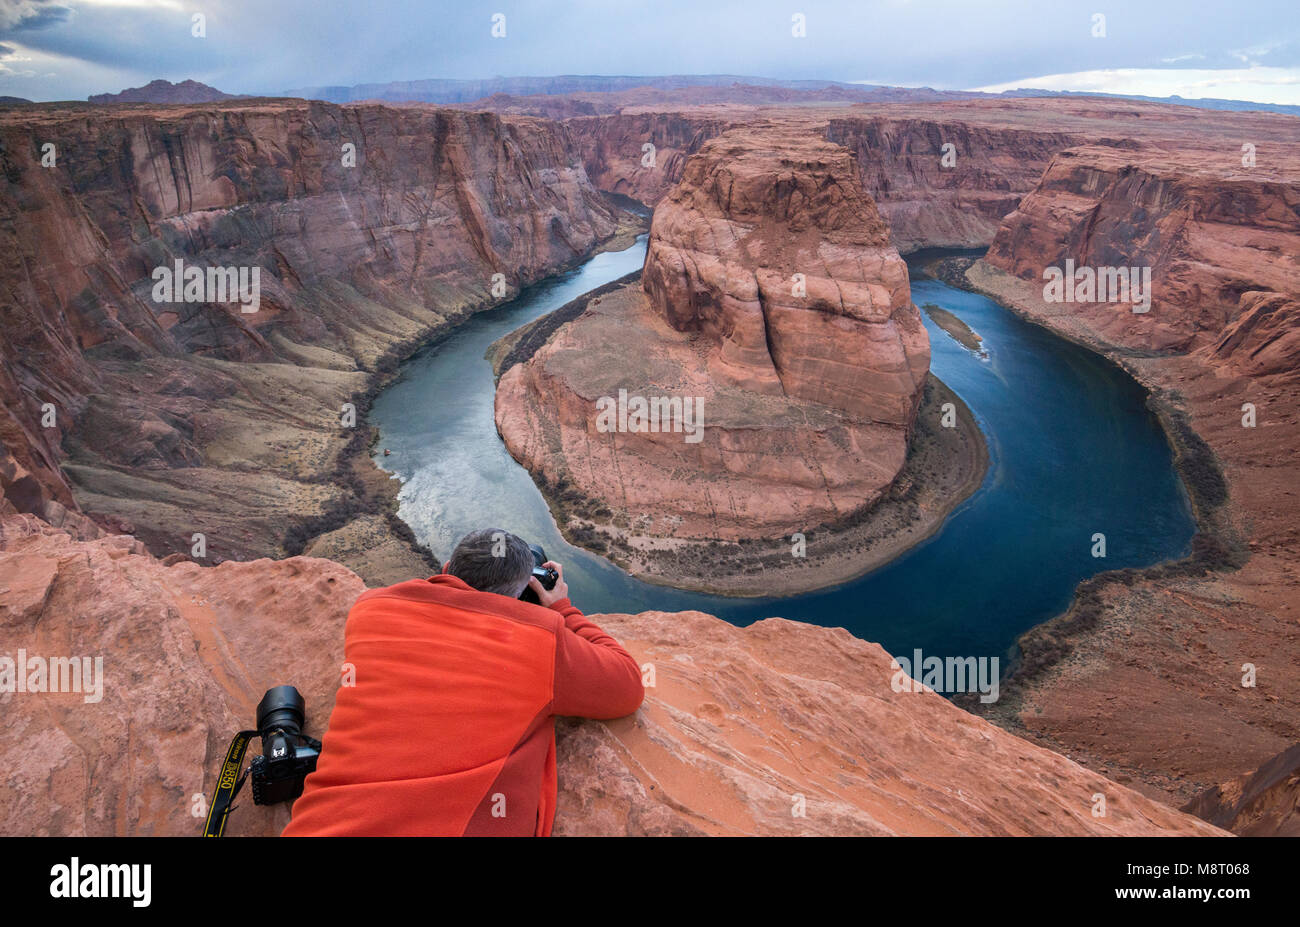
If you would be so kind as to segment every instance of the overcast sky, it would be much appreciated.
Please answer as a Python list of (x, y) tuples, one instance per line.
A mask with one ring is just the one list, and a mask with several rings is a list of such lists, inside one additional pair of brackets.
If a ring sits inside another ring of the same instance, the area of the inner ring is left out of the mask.
[[(1037, 87), (1300, 104), (1300, 0), (1086, 0), (995, 0), (991, 2), (936, 0), (736, 0), (566, 0), (364, 0), (0, 0), (0, 93), (38, 100), (77, 99), (161, 79), (197, 79), (227, 92), (270, 94), (293, 88), (419, 79), (572, 74), (740, 74), (779, 78), (817, 78), (951, 89)], [(505, 15), (505, 38), (491, 36), (493, 13)], [(191, 35), (195, 13), (205, 16), (206, 37)], [(804, 16), (806, 36), (792, 35), (795, 13)], [(1104, 15), (1104, 36), (1096, 37), (1098, 12)]]

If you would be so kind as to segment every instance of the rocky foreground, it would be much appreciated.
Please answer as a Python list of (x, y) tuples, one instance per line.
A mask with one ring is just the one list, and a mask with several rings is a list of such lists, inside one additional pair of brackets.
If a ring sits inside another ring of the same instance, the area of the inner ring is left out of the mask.
[[(1224, 832), (973, 717), (931, 692), (893, 692), (889, 655), (845, 633), (771, 618), (742, 630), (700, 613), (599, 616), (654, 677), (645, 703), (635, 716), (608, 723), (570, 720), (560, 722), (558, 835), (660, 834), (1209, 835)], [(103, 655), (104, 687), (97, 702), (77, 693), (12, 692), (0, 695), (5, 721), (0, 740), (7, 787), (0, 794), (0, 835), (194, 835), (200, 830), (216, 772), (233, 733), (252, 725), (256, 702), (268, 686), (292, 682), (306, 695), (310, 734), (322, 732), (341, 678), (344, 618), (364, 582), (338, 564), (314, 558), (230, 562), (208, 569), (188, 561), (166, 566), (125, 535), (81, 542), (29, 515), (0, 519), (0, 638), (21, 642), (32, 656)], [(275, 835), (288, 821), (287, 807), (261, 808), (245, 798), (229, 820), (228, 835)]]

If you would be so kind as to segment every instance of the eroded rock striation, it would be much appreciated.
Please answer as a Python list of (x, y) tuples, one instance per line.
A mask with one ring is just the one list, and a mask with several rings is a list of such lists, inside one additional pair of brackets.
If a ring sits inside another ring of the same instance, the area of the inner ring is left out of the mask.
[[(965, 713), (934, 693), (892, 691), (890, 659), (883, 650), (844, 633), (772, 618), (741, 630), (702, 613), (597, 616), (642, 661), (656, 665), (655, 683), (637, 716), (608, 722), (560, 722), (558, 834), (1217, 834), (1217, 828), (1149, 799)], [(0, 835), (195, 835), (202, 828), (204, 803), (233, 733), (251, 725), (257, 701), (268, 686), (291, 682), (306, 696), (309, 733), (320, 736), (340, 681), (344, 618), (364, 583), (346, 568), (314, 557), (227, 563), (207, 570), (187, 561), (165, 566), (129, 536), (80, 541), (27, 515), (0, 518), (0, 654), (15, 657), (18, 647), (37, 658), (103, 655), (103, 690), (97, 701), (77, 692), (0, 694), (5, 718), (0, 745), (8, 785), (0, 794)], [(229, 819), (229, 835), (276, 835), (288, 821), (288, 807), (260, 808), (245, 799)], [(1097, 792), (1108, 796), (1106, 817), (1091, 814)], [(791, 814), (802, 795), (803, 816)]]
[[(110, 528), (132, 531), (159, 552), (188, 549), (193, 532), (205, 533), (214, 558), (281, 553), (290, 526), (314, 519), (331, 528), (354, 494), (336, 458), (353, 433), (343, 403), (359, 401), (391, 355), (585, 257), (616, 231), (619, 220), (587, 178), (578, 151), (562, 128), (546, 121), (426, 108), (344, 107), (300, 101), (235, 102), (202, 107), (142, 108), (55, 106), (6, 113), (0, 123), (4, 177), (0, 184), (0, 300), (6, 320), (0, 359), (4, 446), (0, 469), (8, 507), (56, 518), (52, 506), (81, 507)], [(157, 300), (157, 270), (231, 269), (259, 275), (255, 312), (228, 293), (168, 290)], [(54, 167), (40, 164), (44, 145), (54, 145)]]
[(1296, 745), (1271, 758), (1255, 771), (1201, 793), (1182, 809), (1241, 836), (1300, 837), (1300, 745)]
[(929, 362), (928, 338), (911, 303), (906, 265), (889, 241), (888, 229), (855, 176), (853, 157), (842, 147), (801, 137), (796, 131), (769, 130), (724, 136), (687, 165), (681, 184), (656, 210), (642, 283), (653, 307), (676, 330), (700, 335), (715, 379), (734, 382), (752, 391), (812, 401), (844, 412), (859, 420), (906, 427), (915, 411), (919, 386)]
[(599, 189), (627, 196), (652, 207), (679, 182), (688, 159), (708, 141), (730, 128), (734, 121), (722, 115), (712, 115), (706, 112), (634, 112), (568, 120), (565, 125), (575, 139), (591, 180)]
[(1032, 189), (1055, 154), (1085, 140), (1083, 135), (1054, 131), (1047, 127), (1021, 127), (962, 121), (975, 113), (955, 108), (949, 113), (927, 111), (912, 118), (888, 116), (831, 118), (825, 137), (854, 151), (864, 184), (890, 228), (893, 242), (904, 254), (924, 248), (978, 248), (991, 243), (1004, 217), (1015, 209), (1024, 195)]
[[(1241, 169), (1239, 151), (1128, 154), (1079, 148), (1058, 157), (1040, 185), (1005, 222), (992, 251), (966, 273), (970, 282), (1036, 321), (1111, 356), (1153, 392), (1152, 405), (1165, 421), (1201, 530), (1186, 561), (1150, 570), (1101, 575), (1065, 615), (1028, 633), (1022, 641), (1026, 673), (996, 710), (1006, 724), (1151, 793), (1182, 801), (1259, 766), (1300, 739), (1300, 636), (1296, 625), (1300, 596), (1297, 556), (1296, 448), (1300, 443), (1297, 297), (1300, 293), (1296, 204), (1300, 202), (1300, 164), (1280, 146), (1260, 146), (1272, 159), (1255, 174)], [(1045, 301), (1041, 270), (1066, 255), (1087, 263), (1151, 267), (1152, 295), (1148, 313), (1133, 313), (1129, 304)]]
[[(1133, 298), (1101, 300), (1100, 284), (1094, 300), (1071, 303), (1067, 311), (1106, 343), (1143, 352), (1187, 352), (1209, 341), (1223, 341), (1220, 357), (1243, 346), (1262, 351), (1260, 336), (1294, 339), (1295, 295), (1300, 293), (1300, 187), (1295, 178), (1296, 158), (1281, 150), (1264, 149), (1267, 161), (1249, 169), (1241, 165), (1240, 153), (1217, 150), (1168, 151), (1146, 148), (1136, 151), (1087, 146), (1059, 153), (1032, 192), (1007, 216), (988, 253), (989, 265), (1042, 285), (1047, 267), (1065, 268), (1067, 259), (1077, 268), (1135, 268), (1150, 277), (1149, 305), (1132, 312)], [(1294, 358), (1294, 347), (1272, 347), (1264, 365)]]

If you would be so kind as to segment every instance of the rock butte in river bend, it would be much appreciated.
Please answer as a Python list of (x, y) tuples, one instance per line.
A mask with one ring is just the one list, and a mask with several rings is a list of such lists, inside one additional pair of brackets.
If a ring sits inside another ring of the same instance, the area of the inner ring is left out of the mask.
[[(180, 107), (0, 107), (0, 232), (9, 261), (0, 266), (3, 536), (0, 553), (0, 648), (113, 653), (136, 682), (91, 714), (73, 697), (35, 702), (7, 695), (4, 759), (20, 784), (1, 813), (7, 833), (36, 829), (42, 816), (15, 810), (19, 790), (45, 808), (48, 832), (194, 832), (188, 801), (206, 787), (229, 733), (245, 725), (263, 688), (286, 674), (300, 680), (319, 725), (334, 682), (342, 614), (362, 583), (344, 568), (318, 560), (163, 566), (130, 538), (99, 536), (129, 528), (160, 555), (185, 548), (197, 520), (209, 526), (217, 558), (282, 553), (286, 523), (379, 488), (329, 485), (350, 435), (338, 429), (337, 408), (380, 372), (380, 361), (481, 307), (490, 271), (505, 272), (513, 287), (567, 266), (616, 230), (595, 186), (658, 202), (707, 140), (746, 123), (778, 121), (849, 149), (897, 247), (1000, 245), (969, 277), (1062, 333), (1113, 353), (1205, 438), (1228, 486), (1201, 521), (1235, 530), (1246, 562), (1239, 570), (1112, 581), (1024, 641), (1031, 673), (992, 718), (1164, 802), (1246, 775), (1300, 740), (1300, 564), (1294, 243), (1296, 118), (1271, 114), (1214, 112), (1117, 100), (1051, 99), (802, 107), (642, 105), (560, 123), (412, 108), (254, 100)], [(824, 705), (852, 696), (899, 722), (854, 789), (926, 781), (933, 811), (890, 825), (892, 801), (848, 802), (896, 832), (1048, 832), (1100, 824), (1075, 808), (1074, 787), (1111, 792), (1102, 779), (942, 703), (860, 686), (793, 691), (790, 659), (831, 661), (836, 632), (767, 621), (743, 632), (697, 615), (680, 620), (696, 640), (780, 640), (746, 669), (732, 650), (654, 693), (638, 723), (565, 725), (561, 830), (790, 827), (788, 796), (762, 809), (750, 777), (787, 788), (775, 750), (802, 764), (874, 749)], [(1041, 271), (1078, 243), (1110, 255), (1128, 227), (1139, 247), (1123, 261), (1163, 267), (1148, 330), (1087, 307), (1034, 306)], [(211, 304), (158, 309), (148, 300), (148, 270), (169, 258), (253, 261), (263, 268), (263, 315), (253, 321)], [(422, 563), (376, 518), (363, 514), (374, 544), (335, 543), (347, 526), (317, 539), (384, 581), (417, 573)], [(608, 623), (637, 652), (677, 640), (674, 617), (611, 618)], [(1242, 185), (1260, 213), (1220, 217), (1196, 174)], [(1153, 826), (1196, 827), (1161, 804), (1142, 805), (1120, 792)], [(364, 170), (342, 173), (337, 146), (355, 135)], [(993, 809), (983, 786), (1004, 776), (1038, 787), (1009, 790)], [(931, 776), (951, 751), (967, 758), (961, 779)], [(126, 743), (153, 736), (146, 761), (122, 763)], [(59, 170), (35, 166), (42, 141), (59, 144)], [(34, 765), (31, 736), (67, 763)], [(1007, 746), (962, 751), (962, 730)], [(1243, 660), (1259, 663), (1259, 687), (1239, 687)], [(939, 169), (940, 146), (957, 139), (956, 169)], [(58, 429), (41, 428), (40, 402), (59, 407)], [(1259, 428), (1241, 428), (1241, 404), (1259, 407)], [(745, 696), (748, 686), (773, 694), (769, 712)], [(1257, 145), (1257, 167), (1242, 170), (1242, 141)], [(716, 766), (695, 743), (721, 736)], [(642, 166), (644, 143), (660, 145), (656, 169)], [(1124, 212), (1122, 188), (1143, 197), (1128, 220)], [(844, 641), (857, 668), (866, 644)], [(866, 820), (846, 807), (845, 831)], [(249, 811), (243, 826), (273, 828)], [(1039, 233), (1023, 216), (1050, 219)], [(1135, 172), (1156, 178), (1123, 188)]]
[[(777, 127), (733, 130), (708, 142), (686, 163), (681, 181), (655, 209), (640, 293), (636, 288), (604, 297), (532, 357), (503, 374), (496, 404), (498, 429), (514, 456), (552, 484), (567, 483), (584, 495), (627, 515), (647, 534), (686, 538), (780, 536), (842, 517), (876, 500), (901, 469), (929, 362), (929, 339), (911, 299), (906, 268), (860, 182), (849, 151), (798, 131)], [(596, 401), (621, 391), (640, 396), (667, 395), (703, 399), (702, 440), (689, 443), (682, 432), (604, 433), (597, 421)], [(794, 292), (801, 273), (805, 292)]]

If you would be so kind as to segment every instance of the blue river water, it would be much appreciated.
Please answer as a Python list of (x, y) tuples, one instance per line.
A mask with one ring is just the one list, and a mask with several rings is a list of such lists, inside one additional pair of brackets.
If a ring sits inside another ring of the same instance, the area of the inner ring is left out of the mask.
[[(930, 538), (874, 572), (842, 585), (802, 595), (735, 598), (693, 593), (640, 582), (602, 558), (564, 543), (531, 476), (510, 457), (496, 431), (493, 414), (494, 379), (484, 352), (496, 339), (590, 290), (640, 267), (646, 252), (644, 235), (627, 251), (598, 254), (579, 268), (530, 288), (509, 304), (472, 318), (447, 339), (408, 360), (399, 379), (376, 398), (369, 420), (381, 430), (374, 461), (402, 479), (399, 514), (440, 559), (447, 558), (457, 538), (476, 527), (500, 527), (543, 545), (550, 557), (563, 563), (574, 603), (588, 613), (700, 609), (742, 626), (771, 615), (847, 629), (859, 638), (879, 642), (891, 653), (984, 656), (1009, 656), (1019, 634), (1065, 610), (1077, 582), (1102, 570), (1152, 564), (1186, 554), (1195, 526), (1164, 435), (1135, 381), (1100, 357), (1023, 320), (986, 298), (913, 274), (913, 301), (947, 308), (983, 337), (986, 358), (962, 347), (922, 313), (932, 344), (932, 370), (971, 407), (987, 439), (991, 462), (984, 483)], [(1106, 558), (1093, 557), (1093, 535), (1105, 534)]]

